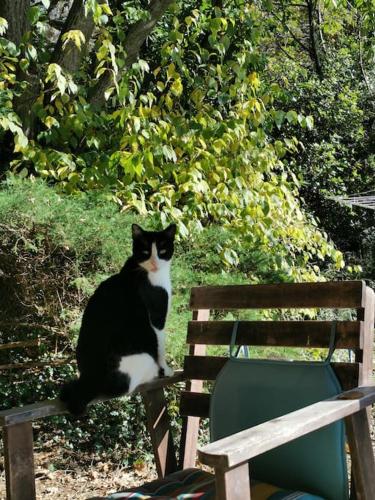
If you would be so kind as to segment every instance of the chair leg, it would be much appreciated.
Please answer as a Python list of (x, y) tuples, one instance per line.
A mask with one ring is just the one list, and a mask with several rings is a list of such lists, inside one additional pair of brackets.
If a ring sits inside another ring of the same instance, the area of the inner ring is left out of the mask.
[(163, 389), (161, 388), (148, 391), (142, 394), (146, 410), (148, 429), (150, 433), (154, 452), (158, 477), (160, 478), (177, 470), (177, 463), (175, 449), (171, 432), (169, 415)]
[(375, 466), (374, 453), (372, 447), (368, 414), (365, 408), (364, 409), (346, 418), (346, 429), (352, 461), (352, 470), (355, 487), (355, 498), (358, 500), (375, 500)]
[(216, 491), (216, 500), (250, 500), (250, 487), (249, 464), (246, 462), (238, 466), (230, 469), (223, 469), (217, 468), (215, 469)]
[(7, 500), (36, 500), (34, 464), (32, 422), (25, 422), (9, 426), (3, 427), (4, 448)]

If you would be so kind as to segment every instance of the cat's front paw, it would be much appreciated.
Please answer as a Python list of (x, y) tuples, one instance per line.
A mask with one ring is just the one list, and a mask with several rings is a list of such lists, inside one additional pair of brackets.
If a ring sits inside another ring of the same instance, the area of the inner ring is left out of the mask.
[(159, 370), (159, 376), (162, 377), (170, 377), (174, 374), (174, 370), (171, 368), (166, 364), (162, 366), (161, 366)]

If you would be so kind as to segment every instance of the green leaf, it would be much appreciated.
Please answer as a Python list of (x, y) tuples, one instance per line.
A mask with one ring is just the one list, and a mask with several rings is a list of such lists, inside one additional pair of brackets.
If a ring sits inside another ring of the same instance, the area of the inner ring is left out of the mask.
[(54, 63), (53, 63), (48, 66), (47, 71), (46, 79), (45, 80), (46, 82), (50, 81), (54, 82), (62, 95), (66, 93), (65, 92), (67, 87), (67, 81), (65, 77), (62, 73), (62, 69), (61, 68), (58, 64)]
[(136, 133), (138, 133), (140, 129), (141, 123), (139, 117), (133, 117), (134, 129)]
[(104, 94), (105, 100), (108, 100), (112, 94), (115, 89), (115, 87), (111, 87), (107, 89)]
[(8, 28), (8, 24), (7, 20), (1, 17), (0, 18), (0, 35), (4, 35)]
[(281, 128), (283, 122), (286, 115), (284, 111), (278, 110), (279, 111), (275, 111), (274, 115), (274, 119), (276, 124), (279, 129)]
[(183, 91), (183, 87), (182, 82), (180, 78), (179, 78), (175, 80), (171, 86), (171, 91), (175, 96), (179, 96), (181, 95)]
[(298, 115), (296, 111), (292, 110), (289, 110), (286, 115), (286, 119), (287, 119), (289, 123), (293, 124), (297, 124), (298, 120)]
[(33, 25), (37, 23), (42, 14), (42, 12), (38, 6), (33, 6), (29, 8), (27, 12), (27, 18), (31, 25), (32, 24)]
[(21, 67), (22, 71), (26, 72), (26, 71), (28, 68), (30, 64), (29, 60), (25, 59), (27, 58), (22, 58), (19, 63), (20, 65), (20, 69)]
[(59, 123), (55, 118), (51, 116), (47, 116), (47, 117), (44, 121), (44, 123), (48, 129), (51, 129), (53, 126), (58, 127), (59, 127), (60, 124)]
[(33, 45), (29, 44), (26, 47), (26, 52), (30, 59), (35, 60), (37, 59), (37, 53), (36, 49)]
[(80, 50), (81, 50), (81, 45), (85, 43), (85, 37), (81, 30), (70, 30), (63, 34), (62, 38), (63, 44), (63, 48), (64, 50), (69, 42), (70, 42), (74, 43), (76, 47)]
[(20, 128), (15, 136), (15, 151), (18, 152), (25, 148), (28, 144), (28, 140), (26, 136)]
[(314, 127), (314, 121), (313, 116), (310, 115), (306, 117), (306, 125), (308, 129), (308, 130), (312, 130)]

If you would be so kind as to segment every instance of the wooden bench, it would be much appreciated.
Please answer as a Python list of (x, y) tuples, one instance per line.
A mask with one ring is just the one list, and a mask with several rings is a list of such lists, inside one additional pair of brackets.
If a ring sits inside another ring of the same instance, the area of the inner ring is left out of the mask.
[[(233, 321), (209, 321), (210, 311), (257, 309), (322, 308), (329, 309), (353, 309), (356, 315), (355, 320), (337, 322), (337, 349), (351, 349), (354, 353), (354, 361), (333, 363), (334, 369), (345, 391), (335, 398), (315, 404), (208, 445), (199, 450), (199, 461), (215, 468), (218, 499), (250, 499), (248, 459), (344, 417), (352, 461), (352, 498), (375, 500), (375, 467), (370, 436), (368, 407), (375, 402), (375, 391), (372, 378), (372, 360), (374, 317), (374, 292), (362, 281), (265, 285), (245, 285), (192, 288), (190, 305), (194, 319), (189, 323), (187, 336), (188, 352), (185, 358), (184, 369), (168, 379), (160, 379), (138, 388), (143, 397), (158, 473), (161, 477), (180, 468), (194, 467), (196, 463), (200, 419), (208, 417), (210, 397), (203, 389), (203, 381), (213, 381), (226, 362), (227, 356), (207, 356), (207, 345), (229, 345)], [(35, 496), (32, 426), (32, 420), (63, 413), (62, 405), (55, 400), (0, 412), (0, 422), (3, 427), (8, 500), (33, 500)], [(328, 347), (331, 321), (241, 321), (236, 344), (259, 346)], [(165, 386), (185, 380), (185, 388), (181, 393), (180, 413), (183, 417), (179, 465), (177, 463), (164, 393)]]

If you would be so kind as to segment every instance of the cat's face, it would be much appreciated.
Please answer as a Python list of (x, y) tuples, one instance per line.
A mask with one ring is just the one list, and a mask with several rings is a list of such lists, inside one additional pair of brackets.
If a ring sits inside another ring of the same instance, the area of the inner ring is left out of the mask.
[(157, 272), (169, 266), (174, 250), (174, 239), (176, 231), (176, 225), (172, 224), (162, 231), (146, 231), (136, 224), (132, 224), (133, 250), (133, 256), (139, 265), (149, 272)]

